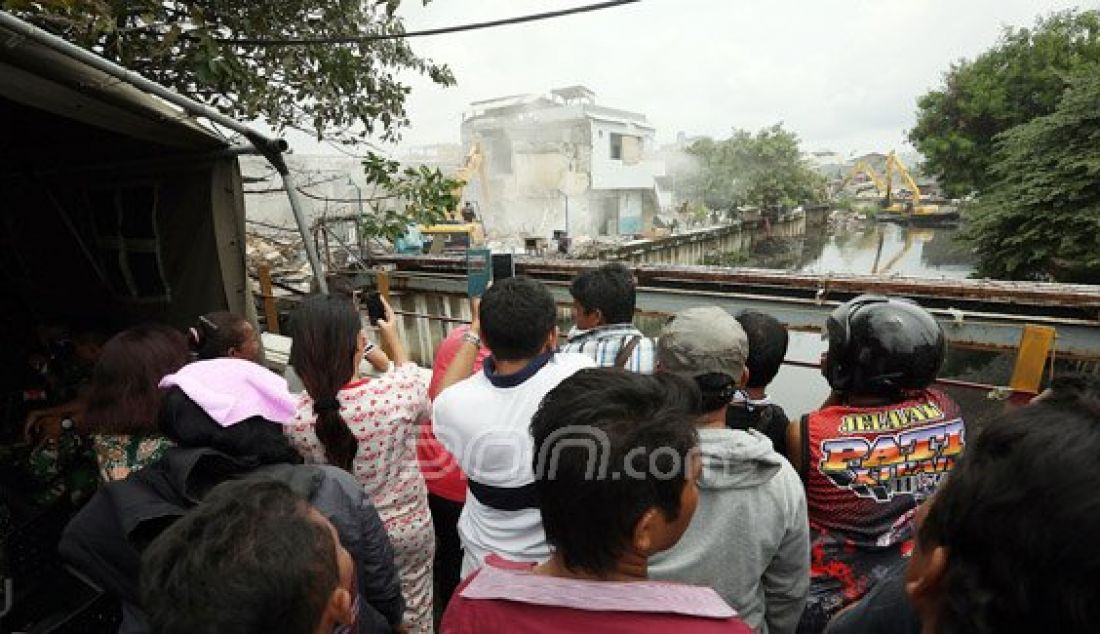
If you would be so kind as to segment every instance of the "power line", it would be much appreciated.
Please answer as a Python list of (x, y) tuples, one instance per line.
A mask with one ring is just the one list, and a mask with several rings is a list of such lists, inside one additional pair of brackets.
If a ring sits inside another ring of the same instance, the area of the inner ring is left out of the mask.
[[(301, 192), (304, 187), (310, 187), (329, 183), (341, 180), (347, 177), (345, 173), (341, 172), (339, 174), (325, 179), (315, 181), (311, 180), (296, 187), (297, 190)], [(280, 186), (276, 187), (261, 189), (243, 189), (244, 194), (261, 194), (281, 192), (286, 192), (285, 187)], [(317, 172), (310, 170), (291, 170), (296, 173), (301, 174), (311, 175)]]
[(392, 194), (380, 196), (375, 196), (356, 198), (333, 198), (320, 195), (305, 191), (302, 187), (297, 187), (297, 191), (304, 196), (311, 199), (325, 202), (344, 203), (353, 203), (374, 202), (398, 198), (397, 194)]
[(298, 230), (295, 228), (273, 224), (246, 218), (245, 223), (255, 225), (269, 229), (292, 234), (297, 234)]
[[(367, 159), (370, 155), (360, 155), (344, 148), (339, 144), (328, 139), (322, 140), (331, 147), (347, 157), (359, 160)], [(380, 155), (385, 153), (384, 152), (372, 144), (361, 141), (355, 141), (356, 145), (366, 145), (373, 152)]]
[[(304, 186), (299, 186), (294, 189), (303, 196), (310, 199), (324, 202), (341, 203), (360, 203), (375, 202), (398, 198), (397, 194), (392, 194), (380, 196), (373, 196), (357, 198), (336, 198), (324, 196), (307, 191), (303, 187), (320, 184), (328, 181), (322, 181), (317, 183), (311, 183)], [(260, 189), (247, 189), (243, 190), (243, 194), (269, 194), (286, 192), (285, 187), (279, 187)]]
[(611, 0), (603, 2), (572, 8), (482, 22), (410, 32), (367, 35), (354, 35), (312, 38), (263, 39), (251, 38), (231, 38), (217, 39), (218, 43), (254, 46), (283, 46), (363, 43), (374, 41), (400, 39), (454, 33), (536, 21), (601, 10), (638, 2), (642, 0)]
[[(312, 187), (342, 180), (346, 178), (350, 181), (350, 177), (341, 171), (337, 175), (323, 179), (304, 183), (295, 187), (296, 191), (306, 197), (317, 201), (344, 203), (377, 201), (397, 197), (393, 195), (375, 197), (348, 199), (332, 198), (310, 192), (304, 188)], [(283, 185), (259, 189), (243, 189), (243, 194), (265, 194), (282, 193), (286, 191)], [(315, 172), (304, 170), (294, 170), (299, 174), (311, 174)]]
[(286, 191), (284, 187), (280, 186), (278, 187), (259, 189), (244, 189), (242, 190), (244, 194), (266, 194), (281, 193)]

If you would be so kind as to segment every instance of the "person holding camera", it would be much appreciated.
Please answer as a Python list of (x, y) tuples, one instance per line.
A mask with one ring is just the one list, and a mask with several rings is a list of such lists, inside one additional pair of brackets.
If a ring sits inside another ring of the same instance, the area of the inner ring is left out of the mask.
[[(404, 619), (413, 632), (432, 632), (432, 565), (435, 541), (425, 482), (420, 471), (415, 450), (419, 422), (428, 414), (429, 406), (426, 381), (421, 369), (411, 361), (399, 336), (395, 314), (383, 298), (384, 316), (376, 321), (380, 339), (392, 353), (392, 361), (378, 346), (368, 340), (355, 304), (344, 294), (314, 296), (304, 301), (292, 318), (293, 340), (289, 361), (307, 390), (300, 398), (296, 418), (284, 431), (308, 463), (333, 464), (353, 474), (372, 499), (382, 519), (394, 549), (407, 608)], [(372, 378), (359, 377), (358, 369), (363, 358), (382, 374)]]

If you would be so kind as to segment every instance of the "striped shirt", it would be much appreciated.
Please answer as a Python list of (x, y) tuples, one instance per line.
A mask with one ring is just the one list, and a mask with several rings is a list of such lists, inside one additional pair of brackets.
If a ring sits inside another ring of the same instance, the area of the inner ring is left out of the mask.
[(635, 337), (641, 337), (634, 349), (625, 369), (644, 374), (653, 374), (655, 362), (655, 340), (644, 336), (636, 327), (628, 323), (603, 326), (583, 331), (575, 328), (568, 334), (566, 343), (561, 347), (561, 351), (585, 354), (593, 359), (598, 367), (611, 367), (615, 365), (615, 360), (621, 349)]
[[(433, 404), (433, 425), (436, 436), (468, 477), (469, 492), (457, 527), (464, 551), (462, 576), (481, 566), (486, 555), (496, 553), (515, 561), (542, 561), (551, 556), (537, 503), (527, 504), (522, 498), (533, 488), (534, 476), (533, 466), (534, 448), (529, 429), (531, 421), (544, 396), (562, 381), (578, 371), (593, 366), (591, 359), (580, 354), (548, 354), (538, 357), (520, 371), (506, 375), (498, 374), (491, 358), (487, 359), (482, 371), (443, 390)], [(477, 495), (487, 493), (491, 496), (483, 499)], [(496, 494), (503, 493), (506, 499), (501, 500)]]

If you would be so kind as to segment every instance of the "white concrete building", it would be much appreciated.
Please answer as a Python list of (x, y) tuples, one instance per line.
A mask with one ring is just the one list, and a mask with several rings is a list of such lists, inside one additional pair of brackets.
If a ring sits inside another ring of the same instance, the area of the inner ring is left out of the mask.
[(478, 203), (488, 235), (497, 239), (512, 236), (549, 237), (556, 230), (567, 230), (573, 237), (640, 233), (648, 228), (660, 205), (656, 179), (666, 173), (663, 162), (652, 157), (655, 130), (642, 114), (596, 105), (592, 90), (579, 86), (554, 90), (548, 95), (517, 95), (472, 103), (462, 122), (462, 142), (466, 148), (479, 141), (485, 156), (486, 183), (470, 182), (465, 198)]

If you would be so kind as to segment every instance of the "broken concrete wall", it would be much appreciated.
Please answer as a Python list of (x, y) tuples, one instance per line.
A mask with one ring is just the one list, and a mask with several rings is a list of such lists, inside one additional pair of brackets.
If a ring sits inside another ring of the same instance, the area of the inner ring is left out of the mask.
[(463, 121), (462, 133), (464, 145), (479, 141), (485, 154), (487, 188), (467, 186), (466, 198), (477, 201), (489, 238), (500, 240), (516, 236), (549, 238), (554, 231), (566, 230), (574, 237), (641, 233), (651, 223), (656, 204), (651, 202), (657, 177), (664, 174), (663, 163), (646, 157), (654, 147), (654, 132), (642, 115), (589, 105), (538, 101), (481, 111)]
[(642, 192), (639, 190), (625, 190), (620, 192), (619, 229), (620, 234), (640, 234), (643, 230), (642, 205)]
[(656, 178), (665, 175), (664, 163), (647, 157), (648, 150), (655, 147), (652, 129), (625, 122), (594, 119), (592, 123), (592, 134), (591, 145), (593, 149), (591, 168), (593, 187), (597, 189), (654, 189)]
[(572, 234), (586, 234), (599, 228), (591, 217), (587, 193), (591, 186), (589, 171), (592, 150), (587, 141), (591, 138), (588, 121), (579, 118), (546, 122), (518, 120), (503, 126), (498, 119), (489, 126), (464, 126), (464, 138), (468, 144), (475, 139), (481, 140), (486, 156), (486, 176), (489, 181), (489, 197), (481, 189), (465, 191), (467, 198), (476, 200), (481, 210), (487, 234), (492, 238), (501, 239), (512, 235), (550, 237), (554, 231), (567, 230)]

